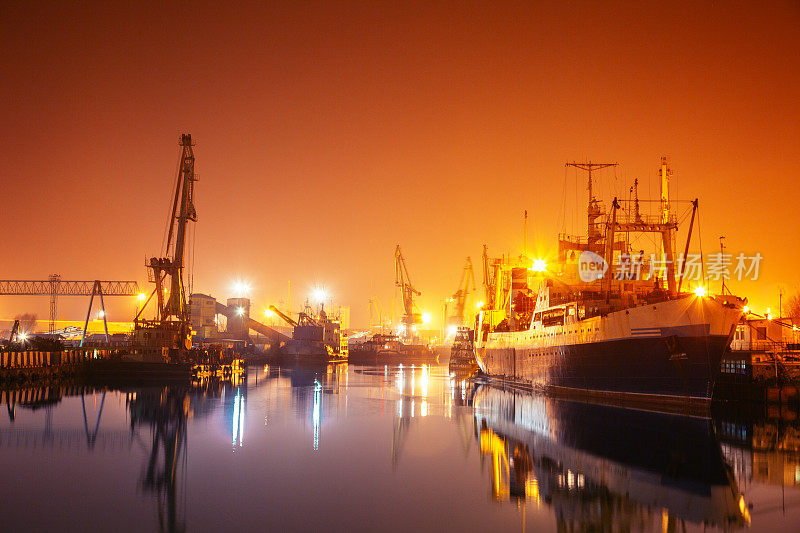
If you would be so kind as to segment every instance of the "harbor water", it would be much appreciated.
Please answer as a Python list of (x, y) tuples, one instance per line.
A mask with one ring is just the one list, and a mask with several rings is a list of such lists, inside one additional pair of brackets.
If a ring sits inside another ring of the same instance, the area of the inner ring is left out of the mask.
[(74, 387), (3, 391), (0, 424), (0, 463), (5, 481), (0, 488), (0, 517), (19, 531), (212, 531), (231, 530), (320, 531), (567, 531), (580, 530), (691, 531), (712, 530), (797, 531), (800, 526), (800, 422), (790, 413), (751, 415), (716, 413), (710, 418), (690, 417), (559, 400), (472, 383), (440, 366), (365, 367), (344, 364), (313, 367), (252, 366), (244, 378), (182, 385), (97, 389)]

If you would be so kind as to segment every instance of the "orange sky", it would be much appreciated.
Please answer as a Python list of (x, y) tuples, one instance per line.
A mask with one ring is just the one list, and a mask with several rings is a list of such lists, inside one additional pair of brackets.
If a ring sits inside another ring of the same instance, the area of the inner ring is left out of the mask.
[[(800, 289), (797, 211), (800, 198), (800, 5), (796, 2), (670, 2), (654, 8), (647, 3), (555, 2), (392, 2), (301, 2), (206, 5), (138, 2), (133, 7), (114, 2), (70, 8), (57, 3), (5, 1), (0, 9), (2, 221), (0, 279), (44, 278), (55, 271), (70, 279), (145, 279), (144, 258), (159, 252), (177, 162), (179, 133), (193, 134), (198, 169), (195, 289), (226, 299), (232, 281), (240, 276), (252, 282), (255, 311), (282, 297), (291, 279), (295, 303), (319, 282), (351, 308), (355, 323), (366, 323), (367, 299), (376, 294), (387, 303), (394, 290), (393, 246), (402, 244), (415, 285), (422, 291), (421, 308), (436, 314), (442, 298), (454, 293), (466, 255), (478, 263), (483, 242), (498, 253), (520, 249), (522, 210), (530, 210), (530, 240), (550, 245), (561, 228), (565, 160), (616, 160), (617, 191), (639, 176), (643, 192), (657, 192), (656, 171), (661, 154), (669, 155), (679, 198), (700, 198), (704, 252), (715, 252), (719, 235), (726, 235), (729, 251), (764, 255), (760, 280), (734, 286), (754, 303), (775, 308), (780, 283), (791, 293)], [(0, 318), (33, 310), (46, 319), (48, 300), (1, 297)], [(75, 298), (62, 304), (62, 318), (78, 318), (87, 302)], [(111, 319), (126, 319), (135, 303), (109, 300)]]

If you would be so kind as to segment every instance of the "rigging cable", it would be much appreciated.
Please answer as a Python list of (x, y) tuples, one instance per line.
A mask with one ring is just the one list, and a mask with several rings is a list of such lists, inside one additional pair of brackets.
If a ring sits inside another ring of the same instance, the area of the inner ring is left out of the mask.
[[(168, 231), (174, 217), (174, 213), (172, 209), (172, 205), (174, 201), (174, 197), (170, 196), (169, 198), (168, 211), (168, 215), (162, 235), (162, 242), (161, 249), (164, 250), (164, 257), (169, 257), (169, 243), (166, 242)], [(183, 157), (183, 148), (181, 147), (177, 165), (177, 170), (173, 181), (171, 190), (176, 190), (181, 174), (181, 169)]]

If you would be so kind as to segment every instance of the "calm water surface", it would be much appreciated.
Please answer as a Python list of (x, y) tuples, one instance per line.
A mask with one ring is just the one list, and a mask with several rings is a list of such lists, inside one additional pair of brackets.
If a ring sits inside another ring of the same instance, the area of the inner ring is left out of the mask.
[(0, 518), (3, 530), (142, 531), (282, 530), (377, 531), (530, 531), (577, 530), (691, 531), (747, 528), (766, 531), (800, 530), (800, 427), (796, 421), (726, 417), (705, 420), (551, 400), (470, 384), (448, 375), (446, 367), (372, 368), (341, 365), (306, 369), (251, 367), (245, 380), (237, 383), (206, 383), (198, 387), (140, 387), (121, 390), (34, 389), (1, 396), (6, 412), (0, 422)]

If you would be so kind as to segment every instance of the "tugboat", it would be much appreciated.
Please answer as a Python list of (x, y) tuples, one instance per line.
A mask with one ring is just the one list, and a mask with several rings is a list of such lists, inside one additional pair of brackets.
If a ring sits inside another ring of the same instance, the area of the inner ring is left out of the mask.
[(299, 313), (298, 320), (294, 320), (271, 305), (269, 309), (293, 327), (292, 338), (283, 345), (280, 352), (281, 360), (286, 363), (313, 363), (346, 362), (348, 357), (348, 346), (346, 336), (342, 334), (339, 321), (328, 317), (324, 309), (324, 305), (320, 305), (319, 312), (315, 315), (307, 302), (303, 312)]
[[(722, 357), (743, 314), (746, 300), (730, 295), (707, 295), (705, 287), (697, 285), (692, 292), (682, 291), (688, 261), (676, 261), (675, 240), (678, 224), (669, 199), (669, 172), (666, 159), (662, 157), (660, 213), (648, 216), (640, 213), (637, 183), (635, 200), (626, 203), (614, 198), (610, 211), (606, 213), (592, 193), (592, 171), (617, 164), (571, 163), (566, 164), (589, 172), (588, 237), (559, 236), (557, 265), (547, 265), (545, 260), (522, 257), (516, 262), (498, 259), (484, 265), (493, 296), (476, 317), (476, 359), (483, 373), (554, 392), (616, 402), (670, 403), (707, 409)], [(650, 233), (659, 237), (660, 259), (644, 261), (644, 251), (634, 250), (631, 235)], [(691, 220), (683, 257), (687, 258), (698, 202), (691, 202)]]

